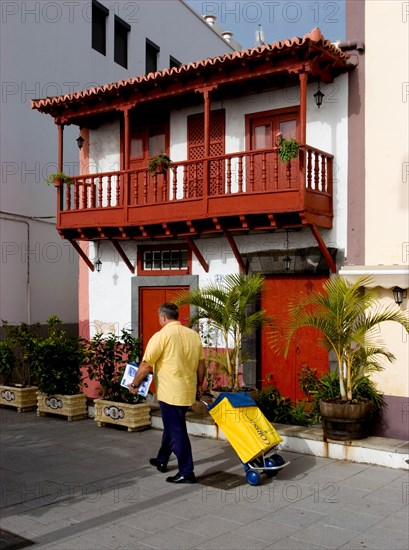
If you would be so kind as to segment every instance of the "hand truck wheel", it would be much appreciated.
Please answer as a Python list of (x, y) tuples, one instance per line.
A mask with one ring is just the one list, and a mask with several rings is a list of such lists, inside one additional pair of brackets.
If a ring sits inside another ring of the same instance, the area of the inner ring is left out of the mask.
[(256, 486), (260, 483), (260, 476), (257, 471), (252, 470), (248, 470), (246, 474), (246, 480), (249, 485)]

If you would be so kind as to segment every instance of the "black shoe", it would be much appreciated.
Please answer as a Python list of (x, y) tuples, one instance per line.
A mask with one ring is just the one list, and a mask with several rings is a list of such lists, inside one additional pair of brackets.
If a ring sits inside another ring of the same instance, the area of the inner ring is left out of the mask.
[(151, 465), (156, 467), (158, 471), (162, 472), (163, 473), (167, 471), (167, 465), (165, 464), (160, 463), (156, 458), (151, 458), (149, 461)]
[(184, 476), (179, 473), (176, 474), (176, 475), (169, 477), (166, 478), (166, 481), (170, 483), (191, 484), (196, 483), (196, 479), (194, 474), (192, 474)]

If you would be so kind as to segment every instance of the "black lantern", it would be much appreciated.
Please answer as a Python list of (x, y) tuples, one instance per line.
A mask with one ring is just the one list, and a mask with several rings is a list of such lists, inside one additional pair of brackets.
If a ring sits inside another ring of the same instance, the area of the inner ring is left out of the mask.
[(315, 101), (318, 108), (322, 105), (324, 95), (325, 95), (320, 89), (320, 82), (318, 82), (318, 89), (316, 93), (314, 95)]
[(397, 286), (396, 285), (393, 289), (393, 293), (394, 299), (397, 305), (400, 305), (402, 302), (405, 297), (406, 299), (407, 293), (407, 291)]
[(79, 149), (82, 149), (84, 143), (84, 139), (80, 134), (79, 136), (76, 140), (77, 144)]
[(285, 271), (289, 271), (291, 267), (292, 258), (287, 255), (287, 256), (283, 258), (283, 262)]
[(95, 263), (94, 265), (97, 272), (99, 273), (101, 271), (102, 267), (102, 263), (100, 259), (98, 259)]
[(289, 271), (291, 267), (292, 258), (288, 255), (289, 240), (288, 229), (286, 231), (286, 240), (285, 245), (284, 245), (287, 251), (287, 255), (283, 258), (283, 262), (285, 271)]

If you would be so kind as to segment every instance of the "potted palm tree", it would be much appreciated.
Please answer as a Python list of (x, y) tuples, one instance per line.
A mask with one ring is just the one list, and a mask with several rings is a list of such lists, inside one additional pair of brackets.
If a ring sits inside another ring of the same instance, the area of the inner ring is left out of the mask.
[(257, 328), (267, 321), (264, 310), (249, 311), (260, 295), (264, 282), (264, 276), (260, 274), (245, 275), (241, 274), (230, 274), (225, 276), (222, 282), (211, 284), (201, 289), (182, 292), (176, 300), (177, 305), (189, 304), (195, 308), (196, 312), (192, 320), (193, 326), (201, 320), (208, 320), (209, 325), (214, 332), (220, 334), (223, 342), (223, 351), (219, 353), (210, 354), (210, 359), (217, 365), (226, 371), (228, 379), (228, 389), (235, 391), (240, 390), (240, 372), (243, 360), (242, 353), (242, 347), (243, 337), (253, 334)]
[[(391, 361), (395, 358), (385, 347), (379, 336), (379, 324), (389, 321), (398, 322), (409, 332), (409, 320), (407, 315), (394, 305), (382, 307), (379, 303), (376, 291), (371, 288), (362, 289), (371, 283), (371, 277), (363, 276), (354, 283), (350, 283), (341, 276), (334, 276), (326, 282), (321, 290), (308, 296), (299, 302), (293, 302), (289, 309), (290, 313), (285, 329), (285, 352), (287, 354), (291, 340), (299, 328), (306, 326), (314, 327), (321, 332), (323, 345), (334, 352), (337, 362), (336, 378), (338, 392), (334, 395), (334, 386), (326, 381), (331, 396), (325, 395), (325, 384), (321, 387), (320, 412), (323, 423), (325, 437), (342, 440), (361, 439), (368, 433), (367, 423), (370, 418), (375, 396), (373, 385), (369, 384), (368, 374), (382, 368), (381, 359)], [(366, 398), (360, 391), (366, 385)], [(360, 419), (364, 420), (364, 425), (360, 424)], [(373, 399), (369, 398), (372, 392)]]

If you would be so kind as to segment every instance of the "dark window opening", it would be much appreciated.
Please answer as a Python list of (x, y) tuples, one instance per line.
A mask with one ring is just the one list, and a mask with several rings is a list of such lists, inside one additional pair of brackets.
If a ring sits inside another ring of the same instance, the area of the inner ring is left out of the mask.
[(179, 67), (183, 64), (171, 55), (169, 58), (169, 67), (170, 69), (174, 67)]
[(92, 48), (104, 55), (106, 55), (106, 21), (109, 14), (109, 10), (104, 6), (95, 0), (93, 0), (92, 5)]
[(115, 16), (114, 43), (114, 61), (120, 65), (127, 69), (128, 67), (128, 34), (131, 28), (129, 24), (124, 21), (117, 16)]
[(160, 49), (158, 46), (148, 39), (146, 39), (146, 74), (157, 71), (158, 63), (158, 56)]

